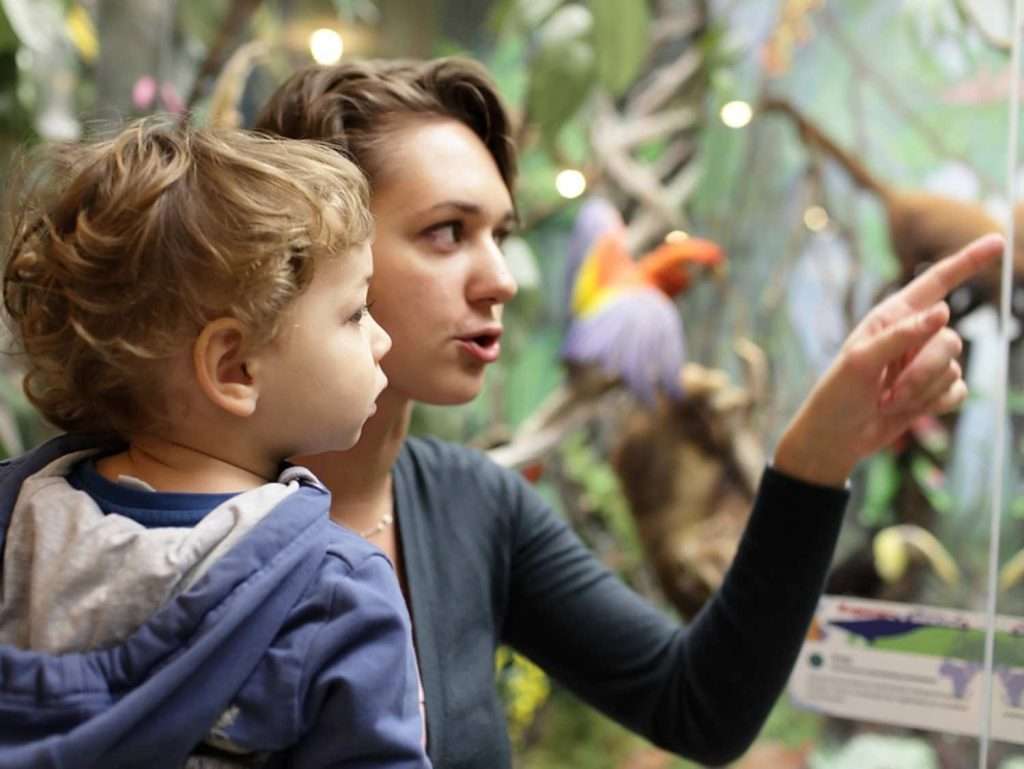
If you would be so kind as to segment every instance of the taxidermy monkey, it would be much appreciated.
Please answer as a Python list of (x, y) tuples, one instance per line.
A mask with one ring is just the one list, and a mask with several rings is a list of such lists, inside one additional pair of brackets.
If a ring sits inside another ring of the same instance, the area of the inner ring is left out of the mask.
[[(762, 102), (760, 112), (782, 112), (795, 123), (805, 146), (818, 148), (844, 168), (858, 186), (873, 193), (883, 205), (887, 214), (891, 245), (900, 264), (900, 283), (905, 283), (929, 264), (956, 251), (974, 239), (990, 232), (1003, 232), (1003, 227), (981, 205), (920, 191), (898, 190), (879, 181), (864, 165), (841, 148), (816, 125), (786, 100), (771, 98)], [(881, 530), (873, 543), (873, 552), (866, 548), (854, 552), (832, 570), (827, 589), (830, 593), (863, 595), (890, 600), (912, 600), (920, 587), (924, 567), (928, 565), (948, 583), (956, 582), (956, 564), (923, 525), (912, 525), (905, 520), (900, 525)], [(953, 319), (958, 320), (983, 303), (1000, 304), (1001, 266), (998, 262), (949, 298)], [(1024, 313), (1024, 201), (1019, 201), (1014, 208), (1014, 234), (1012, 311), (1019, 324)], [(883, 550), (895, 552), (898, 560), (916, 561), (915, 568), (905, 574), (885, 576), (879, 568), (879, 553)], [(1024, 575), (1024, 555), (1023, 551), (1003, 568), (1001, 579), (1004, 590)], [(901, 507), (904, 512), (931, 514), (928, 503), (919, 492), (909, 489)]]
[[(778, 112), (785, 114), (796, 124), (805, 145), (819, 148), (840, 165), (858, 186), (874, 194), (884, 206), (887, 215), (891, 245), (900, 264), (900, 283), (905, 283), (931, 263), (958, 250), (974, 239), (990, 232), (1003, 232), (1003, 227), (978, 204), (920, 191), (898, 190), (883, 183), (871, 174), (864, 165), (840, 147), (788, 101), (770, 98), (763, 101), (760, 107), (761, 113)], [(962, 317), (984, 302), (999, 303), (1000, 267), (997, 263), (951, 299), (954, 320)], [(1019, 234), (1015, 236), (1014, 271), (1014, 313), (1019, 319), (1024, 313), (1024, 241), (1024, 224), (1018, 224)], [(1018, 213), (1024, 214), (1024, 203), (1018, 205)]]

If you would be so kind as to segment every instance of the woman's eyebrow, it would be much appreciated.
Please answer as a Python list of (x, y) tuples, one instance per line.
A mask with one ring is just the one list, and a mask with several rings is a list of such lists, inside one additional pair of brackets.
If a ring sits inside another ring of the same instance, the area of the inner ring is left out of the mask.
[(454, 200), (437, 203), (424, 210), (430, 212), (441, 209), (454, 208), (467, 215), (478, 215), (482, 213), (482, 208), (478, 205), (473, 203)]
[[(451, 200), (438, 203), (424, 210), (424, 214), (444, 209), (454, 209), (465, 215), (470, 216), (481, 217), (485, 214), (483, 207), (475, 203), (457, 200)], [(501, 217), (500, 222), (503, 225), (510, 225), (518, 227), (519, 223), (518, 215), (515, 210), (510, 209)]]

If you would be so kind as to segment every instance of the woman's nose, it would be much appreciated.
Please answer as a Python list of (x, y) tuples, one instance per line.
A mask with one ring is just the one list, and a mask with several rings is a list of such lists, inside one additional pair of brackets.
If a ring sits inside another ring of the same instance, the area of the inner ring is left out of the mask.
[(517, 283), (509, 269), (503, 253), (497, 243), (491, 242), (480, 249), (474, 276), (470, 288), (470, 302), (486, 302), (490, 304), (504, 304), (514, 297), (518, 289)]

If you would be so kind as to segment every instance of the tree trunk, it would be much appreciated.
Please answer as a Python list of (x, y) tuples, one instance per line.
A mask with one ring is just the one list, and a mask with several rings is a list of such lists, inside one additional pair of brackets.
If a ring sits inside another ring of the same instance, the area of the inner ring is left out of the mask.
[(100, 43), (100, 52), (96, 72), (96, 114), (102, 120), (119, 120), (151, 110), (137, 108), (132, 99), (132, 90), (139, 78), (145, 75), (151, 76), (160, 84), (171, 70), (172, 40), (177, 2), (173, 0), (99, 0), (97, 7), (98, 32)]
[(382, 57), (413, 58), (427, 58), (431, 56), (438, 26), (438, 0), (379, 0), (378, 5), (380, 10), (379, 43), (378, 55)]

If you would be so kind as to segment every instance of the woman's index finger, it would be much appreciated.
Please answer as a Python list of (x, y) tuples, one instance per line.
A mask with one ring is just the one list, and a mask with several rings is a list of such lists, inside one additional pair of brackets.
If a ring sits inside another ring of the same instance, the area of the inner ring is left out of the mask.
[(912, 281), (900, 292), (905, 300), (916, 310), (922, 309), (942, 299), (960, 285), (993, 263), (1003, 252), (1005, 245), (1003, 235), (992, 233), (978, 238), (955, 254), (942, 259)]

